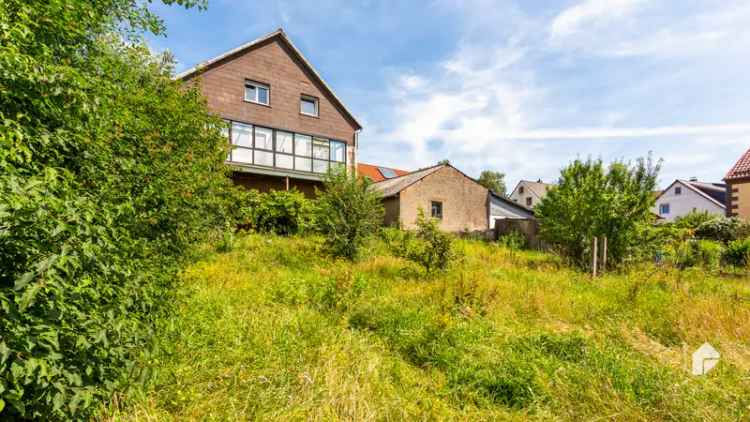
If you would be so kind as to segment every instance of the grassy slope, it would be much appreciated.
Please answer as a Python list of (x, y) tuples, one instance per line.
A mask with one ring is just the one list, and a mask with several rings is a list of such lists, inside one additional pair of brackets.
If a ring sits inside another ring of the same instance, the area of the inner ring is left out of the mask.
[[(689, 420), (733, 420), (750, 418), (750, 285), (747, 280), (716, 279), (702, 273), (647, 269), (624, 276), (609, 276), (592, 281), (584, 275), (564, 269), (551, 256), (535, 253), (510, 254), (506, 249), (480, 243), (460, 242), (466, 258), (446, 275), (428, 279), (419, 275), (415, 268), (375, 247), (369, 258), (354, 265), (321, 257), (313, 240), (252, 236), (242, 237), (234, 252), (209, 255), (183, 273), (187, 291), (178, 316), (168, 323), (160, 342), (166, 352), (153, 359), (159, 369), (156, 386), (142, 398), (130, 398), (135, 405), (115, 413), (115, 419), (185, 419), (353, 420), (448, 419), (499, 420), (548, 419)], [(722, 362), (709, 376), (698, 378), (687, 375), (691, 351), (708, 340), (722, 352)]]

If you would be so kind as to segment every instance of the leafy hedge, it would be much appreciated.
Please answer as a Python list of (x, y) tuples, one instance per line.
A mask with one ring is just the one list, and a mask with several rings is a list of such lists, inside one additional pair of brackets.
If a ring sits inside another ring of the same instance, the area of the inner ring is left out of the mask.
[(273, 191), (261, 193), (256, 190), (243, 191), (238, 195), (237, 202), (238, 224), (240, 228), (251, 229), (261, 232), (272, 233), (283, 235), (291, 235), (304, 233), (313, 230), (315, 226), (315, 202), (307, 198), (299, 191), (293, 189), (289, 191)]
[[(138, 375), (133, 359), (147, 347), (154, 320), (169, 307), (172, 278), (188, 245), (206, 231), (223, 224), (227, 209), (228, 180), (224, 173), (225, 143), (215, 119), (209, 117), (197, 91), (185, 89), (170, 78), (170, 60), (153, 56), (136, 38), (125, 39), (143, 29), (161, 33), (163, 26), (141, 3), (128, 0), (7, 0), (0, 3), (0, 207), (0, 419), (37, 418), (48, 420), (88, 419), (101, 401), (109, 399), (114, 391), (127, 387)], [(192, 6), (193, 0), (164, 2)]]

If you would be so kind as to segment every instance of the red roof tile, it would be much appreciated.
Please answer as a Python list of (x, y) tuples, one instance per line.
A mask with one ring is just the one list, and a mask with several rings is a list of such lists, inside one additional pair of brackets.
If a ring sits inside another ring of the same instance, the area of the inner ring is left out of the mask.
[(724, 180), (738, 179), (739, 178), (750, 177), (750, 149), (748, 149), (739, 159), (729, 171), (725, 176)]
[(380, 166), (370, 165), (371, 164), (358, 163), (357, 166), (358, 174), (361, 176), (368, 177), (372, 182), (376, 183), (388, 179), (382, 173), (380, 169), (391, 170), (395, 173), (396, 177), (405, 175), (411, 173), (408, 171)]

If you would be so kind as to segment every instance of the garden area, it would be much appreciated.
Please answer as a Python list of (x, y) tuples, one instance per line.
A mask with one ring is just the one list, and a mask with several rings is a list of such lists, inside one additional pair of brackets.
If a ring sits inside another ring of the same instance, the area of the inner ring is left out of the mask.
[[(295, 191), (262, 193), (233, 186), (225, 161), (229, 147), (220, 120), (209, 113), (199, 91), (172, 79), (175, 60), (168, 54), (153, 54), (142, 39), (143, 33), (163, 34), (165, 27), (145, 3), (126, 0), (8, 0), (0, 3), (0, 266), (0, 420), (270, 420), (501, 419), (741, 420), (750, 418), (750, 302), (748, 225), (742, 221), (694, 213), (672, 224), (659, 224), (650, 213), (659, 166), (646, 159), (632, 163), (576, 160), (562, 171), (558, 188), (552, 189), (536, 210), (546, 250), (525, 250), (522, 238), (512, 234), (495, 242), (483, 242), (440, 231), (438, 221), (421, 215), (413, 232), (383, 226), (383, 203), (367, 181), (347, 172), (330, 172), (314, 201)], [(705, 377), (688, 373), (691, 352), (707, 340), (721, 352), (721, 363)], [(608, 269), (595, 279), (587, 273), (592, 238), (608, 238)], [(182, 7), (205, 7), (203, 0), (163, 1)]]
[[(574, 420), (604, 418), (622, 420), (742, 420), (750, 417), (750, 286), (745, 279), (726, 278), (699, 268), (646, 265), (626, 274), (609, 274), (592, 280), (589, 275), (566, 267), (553, 255), (470, 240), (458, 240), (452, 247), (462, 256), (448, 271), (427, 273), (423, 266), (394, 255), (388, 235), (373, 241), (355, 264), (320, 252), (324, 241), (317, 237), (240, 234), (231, 251), (219, 252), (205, 244), (201, 258), (180, 274), (181, 294), (176, 313), (160, 325), (156, 353), (148, 357), (149, 368), (155, 372), (149, 389), (127, 396), (106, 411), (110, 420), (400, 420), (407, 419), (466, 420)], [(691, 353), (706, 340), (722, 352), (721, 364), (707, 375), (699, 378), (689, 374)]]

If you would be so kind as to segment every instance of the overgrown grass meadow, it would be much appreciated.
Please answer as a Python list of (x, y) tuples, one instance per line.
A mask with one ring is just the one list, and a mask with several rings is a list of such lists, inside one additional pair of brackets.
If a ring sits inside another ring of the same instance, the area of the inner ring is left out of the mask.
[[(159, 351), (146, 362), (155, 372), (148, 391), (130, 393), (105, 410), (103, 418), (114, 420), (555, 420), (750, 420), (750, 284), (746, 278), (721, 278), (697, 270), (679, 271), (667, 268), (645, 267), (625, 275), (609, 275), (595, 279), (565, 268), (553, 255), (533, 252), (514, 252), (496, 245), (470, 241), (456, 243), (463, 256), (447, 274), (426, 277), (411, 263), (390, 256), (382, 243), (375, 243), (364, 256), (369, 257), (354, 264), (322, 256), (318, 239), (242, 235), (231, 252), (219, 253), (206, 249), (204, 258), (183, 272), (178, 313), (166, 322), (158, 339)], [(706, 377), (689, 376), (691, 352), (707, 340), (722, 353), (721, 363)]]

